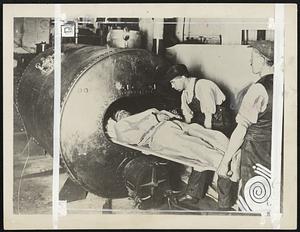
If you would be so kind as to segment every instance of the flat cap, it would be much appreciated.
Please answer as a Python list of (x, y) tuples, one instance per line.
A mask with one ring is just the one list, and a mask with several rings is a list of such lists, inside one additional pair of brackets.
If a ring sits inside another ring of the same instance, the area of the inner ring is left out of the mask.
[(269, 40), (260, 40), (258, 41), (254, 41), (250, 42), (249, 40), (249, 45), (257, 50), (264, 56), (270, 60), (274, 61), (274, 42)]
[(167, 71), (164, 77), (164, 80), (169, 81), (170, 81), (177, 76), (179, 76), (183, 75), (188, 76), (189, 74), (189, 73), (186, 66), (183, 64), (176, 64), (172, 66), (167, 70)]

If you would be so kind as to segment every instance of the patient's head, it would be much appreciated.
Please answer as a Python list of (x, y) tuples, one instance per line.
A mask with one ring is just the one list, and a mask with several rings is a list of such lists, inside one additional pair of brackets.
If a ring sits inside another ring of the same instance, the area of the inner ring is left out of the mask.
[(113, 115), (113, 119), (118, 122), (119, 121), (122, 119), (127, 117), (131, 115), (131, 113), (125, 110), (119, 110)]

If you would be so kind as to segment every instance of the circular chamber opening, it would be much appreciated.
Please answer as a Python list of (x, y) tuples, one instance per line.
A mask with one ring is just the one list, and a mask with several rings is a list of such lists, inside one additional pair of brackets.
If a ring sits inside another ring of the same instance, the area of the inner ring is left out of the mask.
[[(151, 95), (143, 95), (139, 96), (135, 96), (125, 97), (118, 99), (111, 104), (109, 106), (104, 114), (102, 124), (103, 128), (102, 129), (107, 138), (110, 139), (113, 137), (109, 131), (109, 121), (114, 119), (113, 117), (116, 112), (120, 110), (125, 110), (131, 113), (131, 114), (135, 114), (146, 110), (151, 108), (155, 108), (159, 110), (168, 109), (170, 109), (170, 105), (167, 104), (162, 97), (163, 96)], [(174, 105), (173, 108), (175, 109)]]

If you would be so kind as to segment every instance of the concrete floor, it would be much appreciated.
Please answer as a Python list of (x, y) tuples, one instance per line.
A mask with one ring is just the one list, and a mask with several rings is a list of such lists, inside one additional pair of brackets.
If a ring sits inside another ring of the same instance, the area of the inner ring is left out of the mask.
[[(13, 203), (14, 214), (52, 214), (52, 165), (53, 159), (49, 154), (45, 154), (44, 150), (37, 144), (33, 140), (26, 137), (26, 132), (14, 132), (14, 170)], [(78, 211), (85, 211), (89, 210), (93, 212), (101, 210), (106, 199), (97, 196), (93, 194), (88, 193), (86, 199), (67, 203), (67, 207), (68, 211), (76, 213)], [(60, 189), (62, 188), (68, 176), (64, 169), (60, 169), (59, 181)]]
[[(14, 214), (52, 214), (52, 164), (53, 160), (51, 156), (44, 153), (44, 150), (32, 140), (28, 141), (25, 133), (15, 133), (14, 138), (14, 196), (13, 194), (14, 210)], [(97, 196), (93, 194), (88, 193), (86, 199), (67, 203), (67, 208), (69, 212), (89, 211), (93, 212), (101, 210), (104, 203), (105, 203), (106, 199)], [(64, 169), (60, 169), (59, 182), (61, 190), (68, 176)], [(130, 206), (127, 202), (127, 209)], [(126, 204), (123, 203), (123, 209)]]
[(14, 134), (14, 206), (14, 213), (19, 214), (24, 214), (47, 213), (51, 212), (51, 191), (52, 181), (51, 177), (52, 167), (52, 159), (44, 154), (43, 150), (31, 141), (27, 144), (26, 133)]

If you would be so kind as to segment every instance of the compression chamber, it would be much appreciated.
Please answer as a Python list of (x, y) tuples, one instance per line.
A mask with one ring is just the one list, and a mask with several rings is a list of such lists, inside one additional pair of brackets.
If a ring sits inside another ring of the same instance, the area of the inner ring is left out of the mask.
[[(60, 142), (61, 159), (71, 178), (78, 183), (88, 191), (103, 197), (116, 198), (123, 197), (127, 195), (122, 174), (122, 163), (126, 157), (141, 154), (139, 151), (113, 143), (108, 137), (106, 133), (105, 123), (115, 110), (122, 108), (134, 113), (153, 107), (160, 109), (170, 109), (179, 108), (180, 98), (163, 80), (163, 74), (170, 65), (167, 61), (143, 49), (122, 49), (83, 45), (68, 44), (62, 45), (61, 68), (61, 97)], [(53, 111), (54, 89), (54, 50), (50, 48), (34, 58), (25, 70), (18, 85), (16, 98), (18, 110), (24, 123), (27, 133), (35, 139), (50, 155), (53, 151)]]

